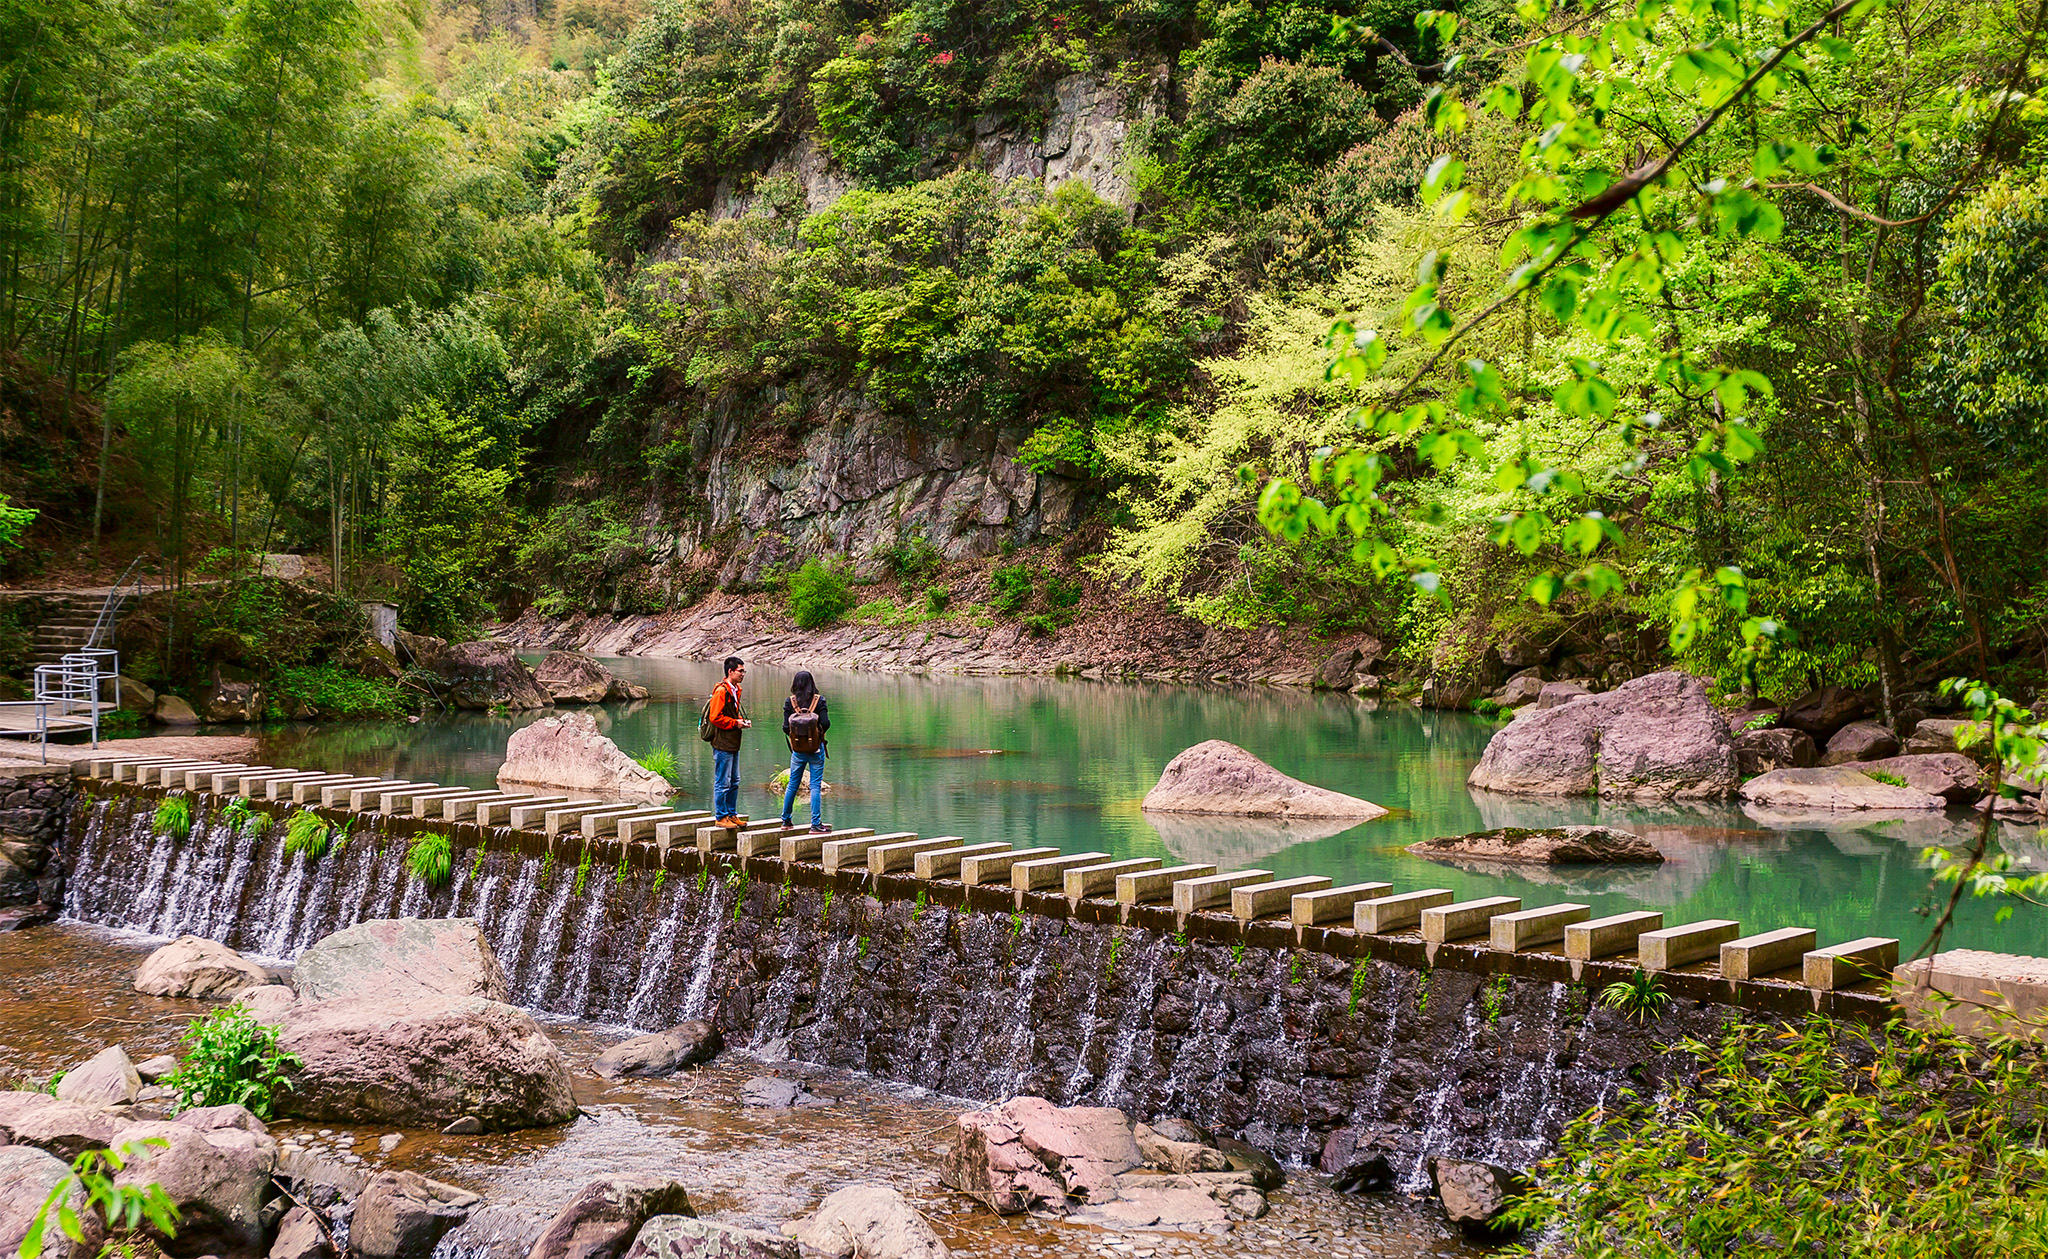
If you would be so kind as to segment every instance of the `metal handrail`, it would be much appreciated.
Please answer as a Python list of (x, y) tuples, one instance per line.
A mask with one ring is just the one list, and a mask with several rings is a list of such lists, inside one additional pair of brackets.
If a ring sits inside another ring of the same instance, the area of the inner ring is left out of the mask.
[(132, 583), (139, 593), (142, 579), (135, 577), (136, 570), (143, 562), (143, 556), (138, 555), (111, 588), (103, 603), (92, 631), (85, 645), (87, 649), (99, 648), (103, 640), (110, 641), (118, 615), (119, 608), (125, 597), (125, 588)]
[(35, 712), (35, 725), (31, 728), (20, 730), (0, 729), (0, 737), (11, 737), (25, 735), (35, 739), (40, 745), (42, 763), (48, 764), (48, 700), (37, 699), (0, 701), (0, 708), (32, 708)]

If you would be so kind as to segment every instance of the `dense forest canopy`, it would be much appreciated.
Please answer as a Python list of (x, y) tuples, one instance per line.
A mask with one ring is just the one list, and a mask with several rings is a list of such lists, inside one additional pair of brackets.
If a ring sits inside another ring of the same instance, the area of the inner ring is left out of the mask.
[[(1151, 0), (1122, 4), (676, 0), (372, 3), (351, 0), (0, 0), (0, 493), (38, 514), (6, 572), (101, 570), (146, 547), (182, 577), (286, 548), (324, 554), (337, 588), (398, 599), (410, 624), (449, 633), (522, 608), (658, 611), (702, 596), (722, 545), (707, 505), (713, 468), (782, 456), (848, 406), (931, 430), (1015, 432), (1023, 464), (1080, 484), (1089, 517), (1079, 561), (1096, 585), (1219, 623), (1372, 629), (1423, 667), (1453, 674), (1499, 640), (1572, 631), (1647, 640), (1728, 685), (1863, 684), (1961, 668), (2037, 682), (2048, 661), (2048, 369), (2039, 5), (2003, 0), (1565, 4)], [(1020, 170), (1015, 156), (1095, 119), (1116, 147), (1086, 178)], [(1288, 486), (1322, 496), (1336, 516), (1310, 520)]]

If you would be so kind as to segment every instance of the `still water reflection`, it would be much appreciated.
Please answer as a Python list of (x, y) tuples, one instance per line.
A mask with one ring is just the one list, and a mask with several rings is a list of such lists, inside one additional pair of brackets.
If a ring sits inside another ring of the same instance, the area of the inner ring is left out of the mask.
[[(1583, 800), (1530, 800), (1469, 791), (1463, 783), (1495, 727), (1480, 718), (1283, 689), (1226, 690), (1043, 678), (968, 678), (816, 671), (832, 708), (827, 820), (938, 835), (1269, 870), (1282, 877), (1321, 873), (1342, 883), (1380, 878), (1403, 890), (1443, 886), (1464, 895), (1520, 895), (1532, 905), (1578, 898), (1600, 913), (1659, 908), (1670, 924), (1705, 917), (1734, 918), (1755, 929), (1812, 924), (1826, 943), (1874, 934), (1900, 937), (1909, 953), (1926, 937), (1933, 895), (1921, 861), (1924, 848), (1968, 837), (1974, 814), (1758, 818), (1733, 805), (1638, 806)], [(456, 785), (491, 785), (510, 732), (544, 714), (505, 717), (470, 714), (417, 723), (288, 727), (265, 732), (264, 763), (339, 768)], [(1174, 754), (1209, 737), (1238, 743), (1289, 774), (1393, 808), (1394, 815), (1356, 826), (1146, 815), (1138, 803)], [(1402, 850), (1418, 839), (1502, 826), (1597, 822), (1618, 824), (1650, 838), (1668, 857), (1659, 868), (1504, 868), (1425, 861)], [(664, 745), (676, 753), (681, 800), (707, 804), (712, 783), (710, 750), (696, 738), (698, 711), (717, 675), (713, 663), (630, 658), (607, 662), (618, 673), (650, 688), (648, 703), (590, 710), (617, 744), (636, 755)], [(791, 670), (751, 665), (747, 695), (760, 722), (742, 751), (743, 811), (758, 817), (780, 809), (780, 793), (764, 786), (788, 761), (777, 725)], [(2048, 955), (2048, 915), (2023, 906), (2009, 923), (1993, 924), (1990, 904), (1965, 904), (1949, 944)], [(2041, 859), (2039, 827), (2004, 827), (2000, 841), (2021, 860)]]

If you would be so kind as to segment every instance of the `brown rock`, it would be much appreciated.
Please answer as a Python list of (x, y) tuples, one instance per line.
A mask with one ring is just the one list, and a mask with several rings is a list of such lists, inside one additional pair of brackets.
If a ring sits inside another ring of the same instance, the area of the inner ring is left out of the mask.
[(1529, 669), (1510, 677), (1503, 687), (1493, 698), (1503, 707), (1516, 708), (1538, 700), (1546, 685), (1539, 669)]
[(0, 1131), (14, 1143), (43, 1149), (68, 1163), (87, 1150), (107, 1148), (122, 1122), (97, 1110), (35, 1091), (0, 1092)]
[(766, 1232), (744, 1229), (687, 1216), (656, 1216), (643, 1225), (625, 1259), (800, 1259), (799, 1246), (794, 1240)]
[(152, 716), (156, 723), (175, 726), (196, 726), (200, 721), (199, 715), (187, 701), (174, 695), (161, 694), (157, 698)]
[(302, 1203), (291, 1207), (280, 1220), (277, 1232), (268, 1253), (268, 1259), (333, 1259), (334, 1253), (331, 1237), (319, 1215)]
[(1384, 816), (1387, 810), (1369, 802), (1302, 782), (1284, 774), (1243, 749), (1222, 740), (1210, 740), (1183, 751), (1169, 763), (1141, 806), (1147, 811), (1174, 813), (1294, 817), (1348, 817), (1363, 820)]
[(704, 1021), (690, 1021), (660, 1033), (631, 1037), (612, 1046), (599, 1055), (592, 1064), (594, 1072), (605, 1079), (666, 1076), (681, 1069), (710, 1061), (722, 1047), (722, 1039), (714, 1026)]
[(1130, 1122), (1122, 1111), (1105, 1108), (1060, 1108), (1039, 1097), (1020, 1097), (998, 1106), (964, 1114), (956, 1121), (956, 1139), (942, 1162), (941, 1182), (977, 1198), (1001, 1214), (1013, 1214), (1042, 1204), (1059, 1210), (1069, 1197), (1088, 1198), (1114, 1194), (1115, 1176), (1138, 1165), (1141, 1160)]
[(1943, 809), (1947, 803), (1942, 797), (1909, 787), (1899, 787), (1880, 782), (1855, 769), (1838, 766), (1771, 771), (1742, 785), (1739, 794), (1743, 802), (1780, 809), (1804, 809), (1826, 811), (1895, 810), (1915, 811)]
[(1806, 732), (1819, 743), (1824, 743), (1843, 727), (1865, 714), (1869, 708), (1860, 694), (1838, 686), (1824, 686), (1797, 699), (1785, 706), (1780, 715), (1780, 724)]
[(1772, 727), (1760, 729), (1739, 731), (1735, 736), (1740, 774), (1752, 776), (1783, 768), (1804, 768), (1813, 766), (1818, 758), (1813, 738), (1804, 732), (1783, 727)]
[(1641, 799), (1722, 798), (1733, 793), (1738, 778), (1734, 741), (1697, 677), (1666, 670), (1633, 680), (1609, 692), (1581, 697), (1549, 710), (1525, 710), (1493, 736), (1467, 784), (1475, 788), (1531, 795), (1589, 795)]
[(350, 1221), (348, 1244), (350, 1254), (365, 1259), (428, 1259), (442, 1236), (461, 1223), (482, 1200), (476, 1195), (407, 1171), (378, 1173), (371, 1178), (359, 1198)]
[(1226, 1170), (1230, 1161), (1221, 1151), (1204, 1143), (1170, 1139), (1146, 1125), (1140, 1123), (1134, 1127), (1133, 1135), (1144, 1164), (1165, 1171), (1184, 1173)]
[(1891, 730), (1878, 723), (1859, 721), (1845, 726), (1828, 740), (1826, 751), (1819, 761), (1823, 767), (1851, 762), (1876, 761), (1895, 755), (1900, 749), (1899, 742)]
[[(10, 1145), (0, 1149), (0, 1255), (14, 1256), (33, 1221), (59, 1185), (69, 1176), (71, 1170), (65, 1161), (31, 1145)], [(76, 1183), (61, 1200), (79, 1215), (85, 1237), (74, 1242), (52, 1221), (43, 1232), (43, 1254), (49, 1259), (94, 1259), (99, 1253), (105, 1235), (97, 1213), (86, 1210), (86, 1194)]]
[(1879, 772), (1898, 777), (1911, 789), (1940, 797), (1950, 804), (1968, 804), (1978, 799), (1984, 792), (1984, 771), (1977, 763), (1960, 754), (1952, 753), (1898, 756), (1873, 761), (1846, 763), (1838, 767), (1865, 773)]
[(486, 1130), (497, 1131), (564, 1123), (576, 1113), (563, 1055), (526, 1011), (477, 997), (415, 996), (385, 999), (362, 997), (299, 1003), (291, 1011), (279, 1043), (302, 1060), (286, 1102), (289, 1113), (308, 1118), (438, 1129), (464, 1116), (475, 1117)]
[(1580, 697), (1594, 693), (1591, 683), (1584, 679), (1563, 679), (1542, 684), (1535, 701), (1539, 710), (1546, 710), (1558, 707)]
[(265, 970), (217, 941), (190, 934), (181, 936), (151, 953), (138, 971), (133, 984), (138, 992), (153, 996), (221, 999), (269, 980)]
[(1982, 763), (1988, 756), (1988, 740), (1979, 738), (1966, 747), (1959, 745), (1957, 735), (1969, 727), (1981, 727), (1983, 724), (1964, 719), (1930, 718), (1917, 723), (1901, 750), (1907, 756), (1947, 753), (1960, 753)]
[(614, 681), (613, 674), (589, 656), (570, 651), (556, 651), (550, 653), (534, 671), (534, 678), (551, 696), (557, 704), (594, 704), (604, 701), (608, 696)]
[(685, 1188), (680, 1182), (654, 1176), (619, 1174), (589, 1183), (553, 1216), (529, 1252), (528, 1259), (619, 1259), (631, 1245), (643, 1225), (654, 1216), (695, 1216)]
[(260, 1214), (264, 1195), (276, 1165), (276, 1143), (269, 1136), (233, 1127), (202, 1129), (172, 1121), (134, 1124), (117, 1133), (110, 1144), (118, 1150), (137, 1145), (144, 1152), (130, 1158), (115, 1179), (117, 1185), (136, 1187), (158, 1184), (178, 1211), (175, 1237), (148, 1231), (159, 1247), (172, 1256), (260, 1254), (264, 1245)]
[(1485, 1237), (1497, 1236), (1499, 1219), (1517, 1192), (1527, 1184), (1526, 1179), (1507, 1169), (1483, 1162), (1437, 1157), (1428, 1161), (1431, 1178), (1449, 1219), (1467, 1231)]
[(1435, 838), (1407, 846), (1407, 851), (1425, 857), (1456, 857), (1541, 864), (1625, 863), (1661, 863), (1665, 858), (1655, 846), (1635, 834), (1615, 828), (1593, 825), (1574, 825), (1549, 828), (1504, 828), (1460, 836)]
[(116, 1044), (105, 1049), (92, 1059), (69, 1070), (58, 1083), (55, 1094), (58, 1099), (100, 1109), (132, 1104), (142, 1086), (142, 1080), (124, 1049)]
[(445, 695), (456, 707), (467, 709), (504, 708), (521, 711), (552, 706), (552, 698), (508, 644), (489, 639), (450, 645), (440, 652), (436, 664), (429, 666), (445, 682)]
[(784, 1229), (805, 1252), (837, 1259), (950, 1259), (950, 1252), (922, 1215), (895, 1189), (870, 1183), (844, 1186), (828, 1195), (808, 1217)]
[(490, 944), (475, 919), (388, 919), (364, 921), (320, 939), (303, 953), (292, 971), (297, 997), (310, 1002), (346, 997), (471, 996), (502, 1002), (508, 998), (508, 981)]

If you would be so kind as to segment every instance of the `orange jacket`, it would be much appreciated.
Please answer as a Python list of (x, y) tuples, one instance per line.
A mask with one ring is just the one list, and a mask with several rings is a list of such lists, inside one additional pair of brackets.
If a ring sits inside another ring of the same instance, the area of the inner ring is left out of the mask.
[(734, 714), (742, 697), (742, 688), (722, 680), (715, 688), (710, 703), (710, 720), (713, 726), (722, 729), (734, 729), (740, 726), (740, 718)]

